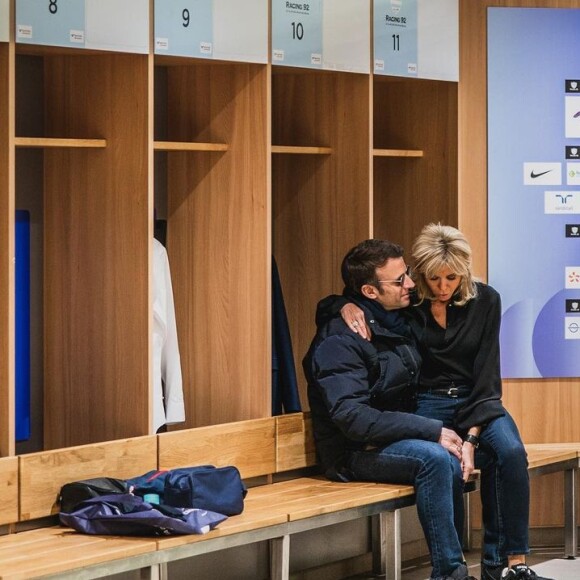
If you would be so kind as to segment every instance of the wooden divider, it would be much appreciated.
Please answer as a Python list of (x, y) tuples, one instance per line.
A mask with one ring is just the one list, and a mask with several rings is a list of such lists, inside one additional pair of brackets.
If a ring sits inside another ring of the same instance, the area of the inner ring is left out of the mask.
[(0, 525), (16, 522), (18, 518), (18, 457), (9, 457), (0, 459), (0, 491), (2, 498), (2, 502), (0, 502)]
[(316, 455), (312, 430), (312, 422), (309, 413), (298, 413), (289, 415), (276, 417), (276, 437), (277, 447), (276, 472), (280, 472), (312, 466), (316, 464)]
[(167, 469), (204, 464), (211, 464), (217, 466), (235, 465), (240, 471), (243, 478), (255, 477), (274, 473), (276, 469), (276, 440), (275, 417), (217, 425), (173, 432), (159, 435), (159, 469)]
[(12, 44), (0, 43), (0, 456), (14, 454), (14, 395), (13, 391), (14, 377), (14, 265), (12, 258), (14, 253), (14, 143), (14, 70), (14, 48)]
[(104, 476), (127, 479), (157, 468), (157, 436), (140, 437), (23, 455), (18, 458), (20, 462), (20, 502), (19, 521), (28, 520), (47, 516), (58, 513), (57, 499), (59, 491), (63, 484), (74, 481)]

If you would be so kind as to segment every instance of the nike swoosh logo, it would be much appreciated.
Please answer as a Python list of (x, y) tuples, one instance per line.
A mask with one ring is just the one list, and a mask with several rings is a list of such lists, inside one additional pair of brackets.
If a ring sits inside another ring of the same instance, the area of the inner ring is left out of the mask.
[(552, 171), (553, 170), (548, 170), (540, 173), (536, 173), (532, 170), (530, 174), (530, 177), (533, 179), (537, 178), (548, 173)]

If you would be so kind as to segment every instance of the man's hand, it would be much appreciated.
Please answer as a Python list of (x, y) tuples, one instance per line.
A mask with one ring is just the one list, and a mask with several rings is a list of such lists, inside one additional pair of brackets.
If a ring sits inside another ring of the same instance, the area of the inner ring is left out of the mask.
[(462, 459), (462, 453), (463, 441), (456, 432), (450, 429), (443, 427), (441, 433), (440, 437), (438, 442), (446, 449), (455, 456), (461, 461)]

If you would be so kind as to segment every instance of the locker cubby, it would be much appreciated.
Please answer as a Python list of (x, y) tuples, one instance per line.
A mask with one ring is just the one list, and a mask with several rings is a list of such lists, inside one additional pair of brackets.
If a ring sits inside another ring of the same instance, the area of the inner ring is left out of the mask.
[(457, 84), (452, 82), (375, 76), (373, 82), (374, 101), (373, 114), (373, 193), (373, 229), (375, 237), (391, 239), (403, 245), (409, 259), (412, 242), (424, 225), (433, 221), (458, 226), (458, 153)]
[(342, 291), (339, 267), (343, 256), (350, 247), (370, 235), (370, 224), (370, 85), (368, 75), (274, 67), (272, 77), (272, 165), (273, 247), (279, 270), (289, 320), (302, 404), (307, 407), (305, 384), (301, 367), (301, 361), (314, 334), (314, 315), (317, 302), (328, 293)]
[(269, 74), (267, 64), (229, 63), (178, 57), (155, 57), (156, 100), (155, 125), (156, 206), (158, 217), (167, 220), (167, 248), (170, 264), (177, 322), (186, 409), (185, 428), (269, 416), (271, 407), (269, 387), (271, 368), (270, 305), (269, 175), (268, 142), (269, 129), (268, 110)]
[(40, 400), (44, 400), (44, 438), (39, 445), (47, 449), (148, 434), (149, 346), (149, 183), (148, 150), (149, 81), (148, 56), (84, 51), (17, 45), (16, 70), (16, 185), (15, 204), (18, 209), (32, 208), (31, 221), (36, 235), (33, 277), (37, 283), (32, 334), (41, 371), (33, 388), (41, 393)]

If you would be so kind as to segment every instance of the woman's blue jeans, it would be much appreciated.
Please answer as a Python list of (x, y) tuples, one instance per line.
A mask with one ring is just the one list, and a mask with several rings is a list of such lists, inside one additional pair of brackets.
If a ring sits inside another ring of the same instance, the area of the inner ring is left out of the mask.
[(454, 518), (457, 506), (463, 508), (463, 484), (459, 462), (438, 443), (420, 440), (406, 439), (375, 450), (354, 452), (347, 465), (356, 480), (361, 480), (411, 485), (415, 486), (418, 515), (429, 546), (433, 569), (432, 578), (444, 578), (449, 575), (462, 564), (464, 560)]
[[(508, 556), (528, 554), (529, 500), (530, 496), (527, 455), (516, 424), (506, 410), (505, 415), (493, 420), (481, 430), (480, 445), (475, 454), (475, 467), (481, 470), (481, 487), (482, 517), (484, 529), (483, 548), (483, 563), (492, 566), (506, 565)], [(454, 429), (456, 412), (466, 402), (464, 397), (452, 398), (447, 396), (425, 393), (418, 396), (417, 414), (442, 420), (445, 426)], [(466, 434), (458, 432), (462, 436)]]

